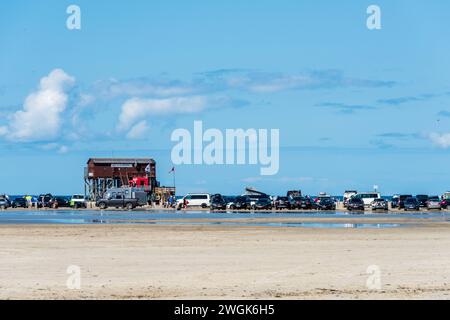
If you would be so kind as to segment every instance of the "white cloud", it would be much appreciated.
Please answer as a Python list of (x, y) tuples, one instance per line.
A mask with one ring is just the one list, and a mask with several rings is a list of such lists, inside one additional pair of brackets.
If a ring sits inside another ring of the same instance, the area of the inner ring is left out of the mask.
[(19, 141), (35, 141), (50, 140), (58, 137), (62, 122), (61, 115), (66, 109), (68, 98), (67, 91), (75, 84), (75, 79), (67, 74), (62, 69), (53, 69), (48, 76), (44, 77), (40, 80), (40, 84), (37, 90), (28, 95), (24, 102), (23, 109), (18, 111), (11, 116), (9, 125), (5, 127), (0, 128), (0, 134), (10, 140)]
[(306, 76), (299, 75), (297, 76), (285, 76), (275, 77), (268, 79), (261, 80), (257, 80), (250, 78), (240, 78), (230, 79), (229, 83), (233, 88), (233, 86), (240, 87), (244, 87), (251, 91), (258, 93), (271, 93), (286, 90), (301, 88), (309, 86), (314, 84), (313, 79)]
[(63, 145), (61, 146), (60, 146), (57, 152), (60, 154), (66, 154), (69, 150), (69, 148), (67, 146)]
[(127, 95), (131, 96), (150, 95), (165, 97), (170, 96), (189, 94), (194, 90), (192, 88), (173, 85), (155, 85), (150, 83), (148, 84), (118, 83), (113, 85), (109, 88), (109, 92), (112, 96)]
[(191, 97), (179, 97), (164, 99), (154, 99), (132, 98), (127, 100), (122, 106), (121, 115), (120, 113), (118, 128), (120, 130), (127, 130), (137, 122), (149, 116), (167, 115), (187, 113), (194, 113), (202, 111), (207, 107), (207, 98), (202, 96), (193, 96)]
[(156, 79), (142, 78), (120, 81), (122, 80), (112, 79), (102, 80), (98, 81), (94, 84), (93, 89), (96, 93), (97, 96), (103, 99), (111, 99), (122, 96), (129, 97), (140, 97), (144, 96), (148, 97), (165, 98), (176, 96), (180, 96), (189, 94), (193, 94), (200, 89), (194, 85), (177, 80), (168, 80), (164, 77), (161, 79)]
[(148, 126), (146, 121), (144, 120), (142, 121), (141, 121), (132, 127), (127, 134), (127, 138), (130, 139), (140, 139), (145, 137), (149, 130), (149, 126)]
[(87, 106), (91, 104), (95, 101), (95, 97), (93, 95), (84, 93), (81, 93), (79, 99), (78, 105), (79, 107), (83, 107)]
[(59, 154), (64, 154), (68, 152), (69, 150), (69, 149), (66, 145), (62, 145), (58, 143), (54, 142), (50, 143), (43, 144), (38, 146), (39, 149), (46, 151), (55, 151)]
[(430, 134), (429, 135), (429, 139), (435, 144), (443, 148), (447, 148), (450, 147), (450, 133), (445, 133), (441, 134), (437, 133), (432, 133)]
[(217, 90), (219, 88), (223, 90), (234, 89), (239, 89), (256, 93), (271, 93), (289, 90), (328, 89), (350, 87), (371, 87), (375, 88), (380, 87), (392, 87), (395, 83), (391, 81), (382, 81), (348, 77), (342, 71), (336, 70), (318, 70), (306, 71), (294, 74), (274, 73), (246, 70), (232, 69), (230, 70), (219, 70), (203, 73), (204, 80), (201, 84), (208, 84), (210, 88)]

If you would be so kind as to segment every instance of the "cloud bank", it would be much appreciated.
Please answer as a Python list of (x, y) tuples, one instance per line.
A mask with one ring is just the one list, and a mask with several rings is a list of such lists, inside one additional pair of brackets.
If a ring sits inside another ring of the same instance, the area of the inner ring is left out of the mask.
[[(239, 108), (250, 104), (250, 99), (263, 95), (285, 91), (347, 88), (351, 87), (366, 88), (391, 87), (395, 82), (350, 77), (338, 70), (316, 70), (293, 73), (270, 72), (242, 69), (224, 69), (195, 74), (186, 80), (171, 78), (164, 74), (156, 78), (138, 78), (125, 80), (109, 79), (100, 80), (81, 89), (73, 90), (76, 79), (61, 69), (54, 69), (46, 76), (42, 78), (36, 91), (29, 94), (20, 110), (8, 115), (8, 124), (0, 127), (0, 136), (8, 140), (18, 142), (49, 142), (67, 139), (77, 140), (87, 136), (102, 135), (121, 137), (128, 139), (142, 139), (149, 131), (152, 121), (199, 113), (220, 108)], [(342, 112), (349, 113), (360, 110), (372, 109), (372, 106), (336, 104), (328, 103), (320, 106), (338, 109)], [(101, 129), (93, 128), (92, 121), (98, 115), (102, 122)], [(244, 99), (235, 96), (246, 97)]]

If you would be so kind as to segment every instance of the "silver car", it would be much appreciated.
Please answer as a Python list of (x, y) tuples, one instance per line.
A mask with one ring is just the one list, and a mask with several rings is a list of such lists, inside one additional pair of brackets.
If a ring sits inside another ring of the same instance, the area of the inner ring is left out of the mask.
[(388, 210), (388, 202), (384, 199), (380, 198), (376, 198), (371, 204), (371, 207), (373, 211), (378, 210)]
[(441, 205), (440, 200), (438, 196), (432, 196), (430, 197), (429, 197), (426, 203), (426, 206), (428, 210), (431, 210), (436, 209), (441, 210)]
[(9, 199), (3, 196), (0, 196), (0, 209), (4, 209), (3, 210), (8, 208), (9, 206), (10, 208), (10, 204)]

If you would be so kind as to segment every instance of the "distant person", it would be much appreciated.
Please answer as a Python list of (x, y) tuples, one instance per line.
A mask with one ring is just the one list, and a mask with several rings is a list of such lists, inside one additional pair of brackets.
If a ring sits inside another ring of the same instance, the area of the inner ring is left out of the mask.
[(170, 197), (170, 207), (173, 208), (175, 204), (175, 198), (172, 194)]
[(33, 207), (32, 206), (32, 196), (28, 195), (26, 196), (25, 197), (27, 204), (27, 208)]

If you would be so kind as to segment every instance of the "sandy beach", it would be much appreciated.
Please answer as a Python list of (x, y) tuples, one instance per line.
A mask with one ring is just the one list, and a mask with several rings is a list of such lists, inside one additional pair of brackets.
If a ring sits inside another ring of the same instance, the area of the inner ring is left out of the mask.
[[(0, 225), (0, 299), (255, 299), (450, 299), (450, 227), (448, 222), (432, 221), (425, 222), (419, 219), (409, 227), (378, 229), (329, 229), (211, 225), (202, 226), (184, 225)], [(72, 265), (79, 266), (81, 271), (81, 289), (69, 289), (66, 284), (68, 277), (67, 268)], [(378, 266), (380, 273), (381, 289), (367, 288), (366, 281), (371, 276), (367, 272), (368, 266)], [(401, 219), (383, 219), (395, 223), (402, 223)], [(350, 224), (358, 219), (349, 219)]]

